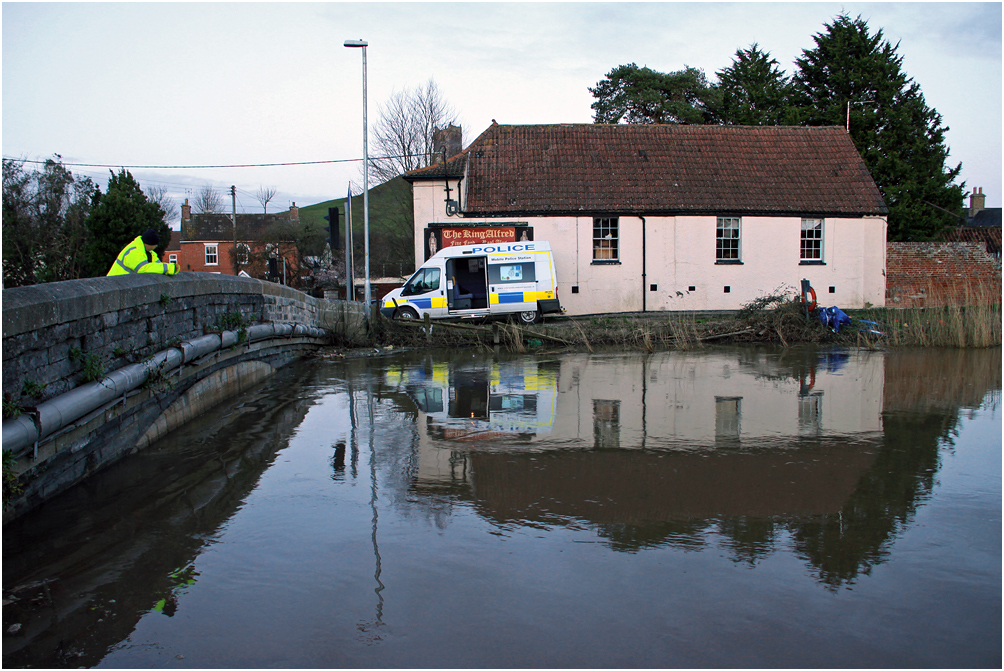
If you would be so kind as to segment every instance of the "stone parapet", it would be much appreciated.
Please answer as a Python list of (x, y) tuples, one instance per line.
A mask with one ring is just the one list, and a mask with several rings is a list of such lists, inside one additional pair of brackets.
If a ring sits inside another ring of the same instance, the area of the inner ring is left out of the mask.
[(365, 312), (362, 305), (312, 297), (281, 285), (255, 279), (205, 273), (183, 273), (176, 276), (140, 275), (92, 278), (3, 290), (3, 391), (7, 400), (30, 405), (57, 396), (83, 383), (98, 370), (107, 373), (184, 340), (239, 323), (294, 323), (328, 330), (339, 344), (361, 344), (366, 338)]

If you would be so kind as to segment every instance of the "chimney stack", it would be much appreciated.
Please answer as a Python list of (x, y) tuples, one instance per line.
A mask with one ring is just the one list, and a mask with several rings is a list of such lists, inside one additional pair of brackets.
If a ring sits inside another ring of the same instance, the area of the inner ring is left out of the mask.
[(970, 218), (974, 217), (977, 213), (985, 208), (985, 196), (982, 191), (982, 187), (974, 190), (970, 196), (970, 203), (969, 214)]
[(289, 210), (289, 217), (290, 221), (298, 221), (299, 219), (298, 212), (298, 208), (293, 201)]
[(433, 151), (432, 164), (438, 164), (462, 151), (462, 127), (451, 125), (444, 129), (435, 129), (433, 135)]
[(181, 222), (191, 222), (191, 207), (187, 198), (186, 198), (184, 203), (181, 207)]

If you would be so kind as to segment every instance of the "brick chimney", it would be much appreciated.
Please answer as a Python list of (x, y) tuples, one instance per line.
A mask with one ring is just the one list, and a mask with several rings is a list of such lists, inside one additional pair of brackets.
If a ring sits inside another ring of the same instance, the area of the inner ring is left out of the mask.
[(191, 207), (187, 198), (186, 198), (184, 203), (181, 207), (181, 220), (184, 224), (191, 221)]
[(982, 191), (982, 187), (973, 190), (973, 192), (970, 196), (969, 218), (972, 218), (981, 210), (985, 209), (985, 196)]
[(293, 201), (289, 210), (289, 217), (290, 221), (298, 221), (299, 219), (298, 212), (298, 208)]
[(462, 151), (462, 127), (451, 125), (444, 129), (435, 129), (433, 135), (433, 164), (438, 164)]

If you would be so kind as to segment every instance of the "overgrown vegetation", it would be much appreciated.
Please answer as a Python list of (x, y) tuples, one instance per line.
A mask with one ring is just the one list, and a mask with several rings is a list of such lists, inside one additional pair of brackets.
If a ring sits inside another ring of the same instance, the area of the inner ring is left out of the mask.
[(16, 461), (12, 452), (8, 450), (3, 450), (3, 485), (2, 490), (3, 504), (5, 508), (22, 490), (16, 471)]
[(946, 296), (936, 287), (930, 287), (926, 293), (927, 302), (940, 307), (924, 307), (890, 310), (864, 310), (857, 313), (862, 318), (882, 322), (889, 344), (895, 346), (932, 346), (966, 348), (982, 348), (1002, 345), (1001, 295), (998, 286), (988, 284), (972, 287), (967, 285), (961, 297), (956, 292)]
[(86, 383), (99, 380), (103, 378), (105, 373), (105, 364), (100, 355), (92, 352), (82, 356), (82, 382)]
[(227, 312), (217, 317), (215, 324), (215, 330), (220, 331), (232, 331), (236, 330), (238, 334), (237, 344), (241, 344), (248, 341), (247, 327), (253, 324), (253, 320), (245, 316), (238, 311), (236, 312)]
[(557, 319), (525, 328), (506, 322), (473, 324), (433, 322), (429, 333), (423, 322), (399, 322), (381, 319), (374, 335), (377, 342), (398, 347), (466, 347), (484, 351), (498, 347), (507, 351), (524, 352), (539, 349), (578, 349), (592, 351), (596, 348), (614, 347), (647, 351), (700, 348), (710, 343), (771, 343), (786, 346), (808, 343), (869, 347), (909, 345), (957, 347), (987, 347), (1001, 345), (1001, 316), (999, 295), (995, 304), (990, 295), (974, 296), (963, 305), (912, 310), (876, 309), (849, 311), (850, 322), (835, 330), (821, 322), (818, 312), (809, 312), (794, 290), (781, 288), (744, 305), (738, 312), (730, 314), (679, 312)]

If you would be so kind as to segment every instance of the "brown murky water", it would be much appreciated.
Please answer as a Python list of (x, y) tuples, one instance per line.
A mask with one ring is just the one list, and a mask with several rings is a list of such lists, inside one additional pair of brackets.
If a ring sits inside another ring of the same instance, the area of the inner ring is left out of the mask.
[(876, 352), (725, 348), (688, 353), (503, 356), (421, 352), (289, 366), (259, 388), (3, 529), (4, 667), (969, 667), (1001, 666), (1001, 350)]

